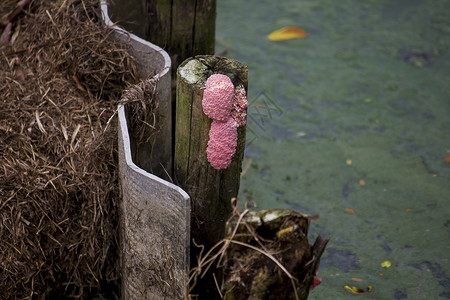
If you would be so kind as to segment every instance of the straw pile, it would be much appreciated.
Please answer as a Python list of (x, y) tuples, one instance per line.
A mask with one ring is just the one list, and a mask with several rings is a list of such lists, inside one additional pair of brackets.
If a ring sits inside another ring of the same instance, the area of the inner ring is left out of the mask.
[(99, 26), (98, 0), (0, 0), (0, 240), (0, 299), (55, 299), (66, 297), (85, 298), (104, 289), (117, 290), (119, 272), (117, 219), (119, 194), (117, 167), (115, 109), (122, 90), (135, 79), (134, 62), (124, 49), (117, 46), (107, 39), (109, 32)]

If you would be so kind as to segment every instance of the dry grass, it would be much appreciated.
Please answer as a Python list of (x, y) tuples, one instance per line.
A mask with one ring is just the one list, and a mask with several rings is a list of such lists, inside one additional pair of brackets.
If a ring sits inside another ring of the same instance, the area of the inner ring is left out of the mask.
[(117, 221), (119, 193), (117, 169), (117, 135), (114, 114), (121, 92), (129, 82), (135, 81), (135, 67), (132, 59), (124, 50), (107, 39), (109, 32), (100, 27), (97, 0), (60, 0), (56, 1), (38, 0), (25, 1), (1, 0), (0, 6), (0, 69), (0, 299), (34, 299), (70, 297), (83, 298), (107, 286), (117, 286), (119, 274)]

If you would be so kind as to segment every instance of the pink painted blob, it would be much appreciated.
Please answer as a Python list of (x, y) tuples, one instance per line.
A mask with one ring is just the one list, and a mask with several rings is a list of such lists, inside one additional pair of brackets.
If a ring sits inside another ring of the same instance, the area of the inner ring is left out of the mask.
[(205, 86), (206, 88), (203, 95), (202, 103), (202, 107), (205, 114), (212, 119), (224, 122), (227, 121), (230, 116), (233, 102), (234, 92), (234, 86), (231, 80), (228, 76), (220, 74), (212, 74), (207, 80)]
[(236, 122), (233, 118), (229, 117), (226, 122), (221, 122), (213, 119), (209, 133), (209, 139), (206, 151), (208, 160), (211, 165), (217, 170), (222, 170), (227, 168), (231, 163), (232, 158), (234, 155), (236, 150), (238, 134), (237, 131), (238, 124)]
[(202, 102), (202, 107), (205, 114), (213, 120), (209, 134), (209, 139), (206, 151), (209, 163), (217, 170), (222, 170), (228, 168), (236, 151), (238, 134), (237, 127), (246, 125), (246, 110), (248, 103), (243, 85), (238, 85), (236, 89), (228, 76), (220, 74), (214, 74), (209, 77), (206, 82)]

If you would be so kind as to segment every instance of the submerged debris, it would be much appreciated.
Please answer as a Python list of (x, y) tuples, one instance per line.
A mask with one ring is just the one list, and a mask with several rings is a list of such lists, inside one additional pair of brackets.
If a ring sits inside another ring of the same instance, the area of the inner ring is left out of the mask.
[[(317, 277), (320, 259), (328, 242), (318, 236), (313, 246), (309, 242), (307, 236), (311, 217), (293, 210), (281, 209), (254, 211), (245, 210), (241, 212), (233, 205), (233, 214), (226, 226), (226, 237), (205, 253), (200, 252), (197, 265), (190, 272), (185, 299), (195, 299), (196, 295), (190, 294), (198, 283), (210, 276), (207, 270), (212, 270), (217, 290), (221, 297), (228, 300), (267, 299), (307, 299), (310, 290), (320, 284), (321, 279)], [(223, 282), (217, 281), (223, 276)], [(233, 198), (232, 203), (238, 200)]]
[(234, 300), (243, 299), (307, 299), (310, 290), (317, 286), (321, 281), (317, 276), (320, 258), (328, 242), (319, 236), (313, 246), (309, 242), (307, 236), (311, 217), (292, 210), (275, 209), (250, 212), (242, 218), (235, 217), (227, 224), (227, 231), (230, 245), (225, 254), (224, 265), (224, 272), (225, 276), (223, 288), (224, 299)]

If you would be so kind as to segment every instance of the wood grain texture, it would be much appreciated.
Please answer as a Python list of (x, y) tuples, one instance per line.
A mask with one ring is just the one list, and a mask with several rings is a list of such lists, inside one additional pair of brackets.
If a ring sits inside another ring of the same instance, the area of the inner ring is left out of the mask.
[(155, 44), (160, 46), (169, 53), (172, 61), (172, 73), (174, 80), (177, 68), (185, 59), (198, 55), (210, 55), (214, 53), (215, 37), (216, 0), (146, 0), (147, 20), (145, 34), (146, 39)]
[[(197, 56), (183, 62), (178, 69), (177, 80), (177, 91), (175, 137), (174, 174), (175, 183), (186, 191), (191, 196), (191, 236), (197, 244), (202, 244), (208, 249), (218, 242), (224, 235), (225, 224), (231, 213), (231, 198), (237, 197), (240, 181), (240, 176), (245, 145), (245, 137), (246, 127), (242, 126), (238, 128), (238, 143), (235, 154), (230, 165), (227, 169), (219, 171), (214, 169), (207, 160), (206, 150), (209, 137), (209, 132), (212, 121), (202, 111), (202, 99), (206, 80), (210, 75), (218, 73), (228, 75), (235, 86), (242, 84), (247, 91), (247, 67), (235, 60), (213, 56)], [(199, 249), (193, 245), (191, 240), (191, 266), (194, 266)]]

